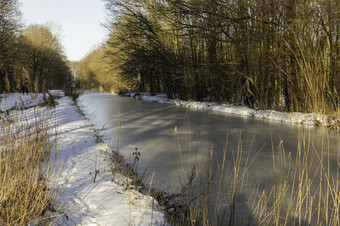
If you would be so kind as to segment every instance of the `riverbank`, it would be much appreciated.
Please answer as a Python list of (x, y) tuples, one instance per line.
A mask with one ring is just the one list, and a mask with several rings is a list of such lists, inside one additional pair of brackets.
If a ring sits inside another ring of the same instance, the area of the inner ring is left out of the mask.
[(57, 198), (54, 205), (54, 215), (56, 218), (55, 224), (60, 225), (156, 225), (164, 223), (164, 215), (160, 210), (156, 201), (150, 196), (141, 194), (128, 185), (130, 179), (118, 174), (113, 174), (110, 169), (110, 149), (106, 144), (96, 141), (96, 134), (89, 122), (81, 113), (78, 108), (70, 98), (66, 96), (60, 91), (51, 91), (50, 93), (55, 96), (53, 104), (49, 106), (42, 104), (46, 99), (43, 94), (35, 95), (27, 95), (17, 94), (1, 95), (0, 111), (5, 114), (21, 115), (20, 118), (34, 125), (34, 121), (46, 120), (46, 115), (48, 115), (51, 137), (57, 135), (57, 149), (53, 181), (49, 182), (50, 186), (56, 189)]
[(338, 113), (331, 116), (326, 115), (322, 115), (314, 113), (307, 113), (293, 112), (289, 113), (285, 112), (281, 112), (273, 110), (266, 110), (252, 109), (245, 106), (238, 106), (230, 104), (224, 103), (223, 104), (214, 102), (200, 102), (191, 100), (187, 101), (182, 100), (178, 99), (171, 99), (167, 98), (166, 94), (156, 93), (158, 94), (152, 95), (147, 92), (143, 92), (139, 93), (135, 92), (128, 92), (121, 95), (125, 97), (129, 97), (144, 101), (161, 103), (164, 104), (170, 104), (187, 108), (209, 111), (218, 112), (246, 117), (250, 117), (268, 120), (272, 120), (291, 123), (297, 124), (310, 125), (323, 126), (333, 128), (340, 128), (340, 110)]
[(190, 208), (179, 220), (192, 224), (208, 222), (212, 225), (236, 224), (263, 225), (280, 225), (309, 224), (313, 222), (318, 225), (338, 222), (338, 212), (332, 206), (337, 206), (338, 188), (338, 147), (339, 136), (338, 131), (324, 128), (317, 128), (313, 126), (297, 126), (293, 124), (220, 114), (198, 110), (190, 110), (172, 105), (146, 102), (107, 93), (95, 92), (86, 92), (77, 99), (79, 106), (85, 106), (84, 112), (91, 117), (91, 121), (98, 129), (102, 128), (103, 140), (108, 143), (119, 140), (119, 152), (135, 163), (134, 154), (140, 151), (138, 169), (142, 174), (147, 167), (149, 172), (156, 172), (153, 176), (153, 186), (161, 190), (174, 191), (174, 186), (181, 185), (188, 178), (195, 177), (189, 191), (179, 198)]

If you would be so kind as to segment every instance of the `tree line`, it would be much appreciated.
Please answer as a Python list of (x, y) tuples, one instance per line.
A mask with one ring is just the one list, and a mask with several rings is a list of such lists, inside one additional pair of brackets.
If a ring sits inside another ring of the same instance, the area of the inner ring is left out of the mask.
[[(132, 89), (137, 91), (162, 92), (171, 97), (245, 104), (252, 107), (290, 111), (329, 113), (339, 110), (340, 100), (340, 4), (335, 0), (308, 0), (302, 1), (292, 0), (121, 0), (105, 0), (107, 13), (109, 17), (106, 26), (110, 33), (107, 42), (99, 47), (106, 52), (102, 61), (106, 66), (106, 75), (118, 82), (112, 86), (120, 90)], [(100, 82), (95, 86), (101, 86)]]
[(63, 89), (70, 85), (72, 78), (70, 68), (63, 51), (63, 48), (60, 43), (58, 32), (53, 24), (34, 25), (24, 26), (21, 21), (21, 14), (18, 1), (14, 0), (0, 0), (0, 88), (0, 92), (18, 92), (22, 91), (22, 87), (26, 87), (31, 92), (40, 92), (52, 89)]
[(127, 82), (122, 82), (119, 73), (115, 70), (110, 62), (107, 58), (106, 51), (107, 53), (107, 45), (103, 44), (96, 47), (89, 52), (83, 59), (78, 62), (74, 62), (75, 75), (77, 79), (77, 85), (84, 89), (114, 92), (118, 93), (123, 90), (129, 90), (126, 87)]

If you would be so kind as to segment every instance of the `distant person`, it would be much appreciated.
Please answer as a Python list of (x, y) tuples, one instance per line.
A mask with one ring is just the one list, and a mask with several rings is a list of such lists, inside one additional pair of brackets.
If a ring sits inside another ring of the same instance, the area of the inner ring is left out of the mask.
[(25, 93), (25, 86), (23, 85), (21, 91), (22, 89), (23, 96)]
[(27, 96), (28, 94), (28, 90), (27, 86), (23, 85), (22, 88), (22, 92), (24, 96), (26, 92)]

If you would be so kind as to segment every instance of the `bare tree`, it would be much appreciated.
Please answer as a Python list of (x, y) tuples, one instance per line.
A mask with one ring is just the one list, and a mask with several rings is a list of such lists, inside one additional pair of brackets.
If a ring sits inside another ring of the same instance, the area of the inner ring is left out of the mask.
[(184, 0), (168, 1), (125, 0), (121, 1), (106, 0), (108, 12), (111, 18), (108, 28), (111, 33), (108, 43), (109, 51), (108, 56), (126, 81), (135, 83), (139, 90), (154, 92), (158, 91), (165, 92), (170, 96), (177, 95), (183, 98), (204, 99), (242, 103), (255, 107), (291, 111), (318, 111), (324, 113), (338, 110), (339, 104), (339, 5), (334, 1), (322, 1), (308, 0), (303, 2), (292, 0), (287, 1), (237, 0)]
[(16, 39), (20, 31), (21, 26), (20, 21), (20, 13), (18, 10), (18, 2), (15, 0), (0, 0), (0, 81), (2, 81), (0, 84), (0, 91), (5, 89), (3, 80), (4, 82), (5, 78), (8, 83), (14, 83), (13, 78), (15, 75), (15, 65), (17, 53), (16, 43)]

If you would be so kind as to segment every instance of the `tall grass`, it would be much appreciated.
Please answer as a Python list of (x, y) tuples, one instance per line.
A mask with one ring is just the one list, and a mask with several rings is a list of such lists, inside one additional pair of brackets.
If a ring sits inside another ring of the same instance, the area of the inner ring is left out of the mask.
[[(331, 148), (331, 137), (325, 128), (318, 131), (325, 131), (317, 141), (305, 129), (301, 128), (297, 134), (298, 140), (296, 147), (287, 151), (285, 147), (285, 141), (281, 140), (278, 144), (272, 143), (272, 167), (265, 168), (266, 172), (273, 172), (270, 178), (260, 179), (262, 175), (253, 174), (252, 169), (257, 167), (253, 162), (262, 163), (257, 160), (259, 155), (265, 155), (259, 150), (252, 150), (252, 144), (248, 150), (244, 150), (243, 140), (240, 133), (236, 144), (229, 142), (228, 135), (221, 155), (212, 145), (201, 164), (195, 163), (191, 171), (185, 172), (185, 156), (194, 157), (189, 146), (189, 155), (184, 155), (180, 146), (178, 131), (176, 127), (174, 133), (178, 147), (180, 163), (188, 178), (188, 183), (184, 183), (183, 187), (176, 194), (169, 194), (150, 189), (152, 182), (152, 177), (149, 189), (142, 185), (146, 177), (145, 172), (140, 175), (136, 166), (136, 155), (133, 163), (126, 163), (118, 151), (113, 152), (112, 158), (113, 162), (112, 171), (121, 173), (133, 179), (133, 184), (135, 188), (152, 196), (164, 207), (168, 221), (171, 225), (340, 225), (340, 136), (339, 131), (336, 138), (338, 146), (335, 152)], [(120, 129), (118, 130), (117, 139), (117, 151), (119, 146)], [(191, 139), (189, 131), (189, 144)], [(202, 169), (197, 168), (202, 165)]]
[[(260, 163), (257, 158), (261, 155), (268, 154), (261, 152), (263, 147), (259, 150), (252, 150), (252, 145), (245, 151), (241, 134), (237, 134), (238, 139), (235, 144), (227, 138), (222, 153), (217, 153), (212, 145), (200, 164), (196, 161), (191, 171), (185, 172), (188, 178), (188, 183), (183, 183), (183, 187), (173, 194), (147, 189), (147, 186), (139, 191), (148, 191), (148, 195), (153, 196), (164, 207), (168, 222), (172, 225), (340, 225), (340, 136), (339, 131), (336, 137), (337, 141), (332, 140), (326, 129), (320, 129), (323, 133), (317, 141), (304, 129), (300, 129), (297, 135), (298, 141), (295, 148), (288, 151), (285, 148), (285, 141), (281, 140), (277, 145), (272, 142), (272, 166), (264, 170), (273, 174), (269, 178), (261, 179), (261, 175), (253, 174), (252, 170), (258, 166), (253, 163)], [(145, 172), (140, 175), (132, 164), (125, 163), (133, 174), (124, 174), (133, 179), (135, 185), (138, 180), (138, 188), (146, 181)], [(180, 146), (178, 148), (181, 165), (186, 162)], [(121, 156), (112, 156), (116, 166), (121, 164)], [(338, 147), (335, 151), (331, 149), (331, 142), (338, 142)], [(175, 134), (176, 141), (179, 145), (179, 136)], [(252, 142), (256, 141), (254, 136)]]
[(195, 172), (196, 178), (193, 182), (186, 191), (174, 200), (177, 206), (183, 207), (168, 214), (168, 219), (170, 224), (177, 225), (236, 225), (245, 224), (247, 225), (252, 223), (252, 216), (245, 206), (247, 201), (244, 197), (243, 193), (248, 181), (248, 170), (252, 163), (260, 152), (252, 154), (250, 150), (246, 151), (243, 150), (243, 143), (240, 132), (238, 139), (236, 149), (231, 145), (228, 138), (227, 139), (221, 155), (217, 155), (212, 145), (209, 152), (207, 152), (203, 161), (203, 168)]
[(254, 210), (260, 225), (339, 225), (340, 213), (340, 174), (340, 161), (339, 145), (336, 155), (330, 152), (330, 137), (325, 133), (321, 139), (321, 145), (317, 145), (306, 132), (300, 130), (296, 154), (286, 153), (283, 145), (281, 142), (275, 154), (273, 151), (273, 160), (274, 182), (269, 189), (261, 192), (255, 201), (256, 204)]
[(272, 178), (263, 180), (248, 179), (262, 176), (252, 174), (251, 169), (258, 166), (252, 165), (261, 152), (243, 151), (243, 143), (240, 134), (236, 150), (227, 140), (222, 156), (216, 158), (213, 146), (206, 156), (203, 169), (186, 192), (175, 199), (177, 207), (181, 207), (168, 214), (168, 219), (171, 225), (340, 225), (340, 153), (339, 132), (337, 136), (338, 148), (336, 153), (332, 152), (330, 148), (331, 139), (327, 131), (322, 136), (319, 140), (314, 140), (305, 130), (301, 129), (298, 135), (298, 142), (295, 150), (287, 152), (284, 147), (284, 141), (272, 145), (272, 167), (265, 170), (272, 173)]
[[(44, 224), (52, 221), (51, 212), (55, 212), (55, 201), (58, 197), (55, 188), (51, 186), (53, 180), (55, 176), (55, 162), (52, 157), (57, 154), (57, 149), (55, 128), (51, 123), (54, 119), (49, 115), (49, 111), (39, 112), (33, 108), (22, 112), (16, 111), (7, 112), (0, 115), (0, 182), (0, 225), (15, 225)], [(28, 118), (25, 114), (34, 114), (33, 119)]]

